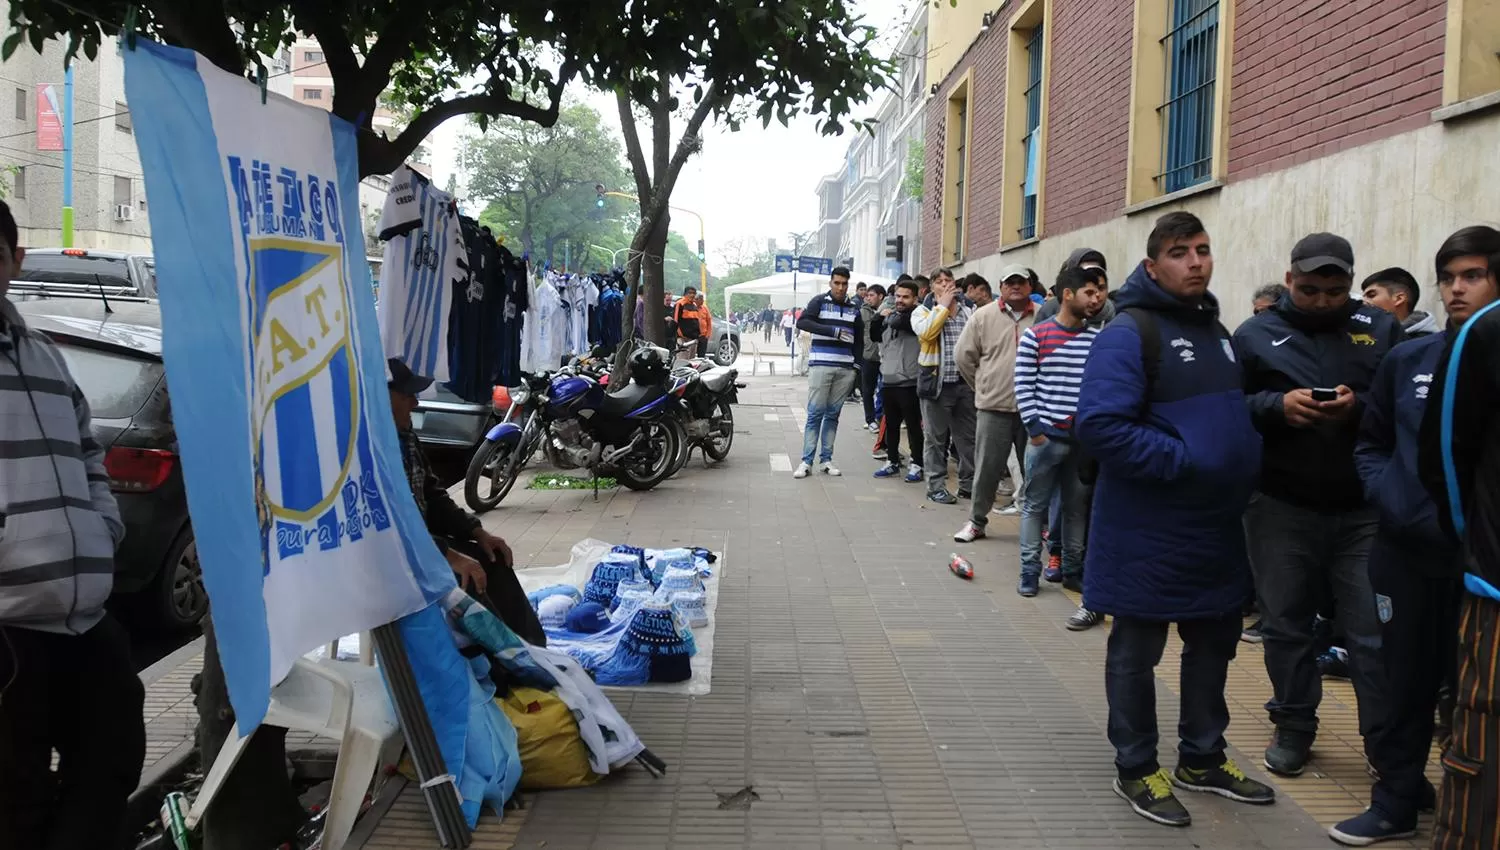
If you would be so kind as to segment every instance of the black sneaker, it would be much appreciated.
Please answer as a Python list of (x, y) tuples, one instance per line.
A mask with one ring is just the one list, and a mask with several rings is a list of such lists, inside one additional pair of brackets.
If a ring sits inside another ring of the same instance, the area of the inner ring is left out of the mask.
[(1261, 805), (1275, 803), (1275, 791), (1270, 786), (1250, 778), (1230, 759), (1226, 758), (1223, 764), (1213, 768), (1195, 769), (1179, 766), (1173, 776), (1173, 783), (1182, 789), (1216, 794), (1240, 802)]
[(939, 504), (948, 505), (952, 505), (957, 504), (958, 500), (950, 493), (945, 489), (941, 490), (929, 492), (927, 498), (931, 501)]
[(1272, 773), (1283, 776), (1296, 776), (1302, 773), (1309, 758), (1311, 747), (1315, 736), (1313, 733), (1277, 728), (1264, 753), (1264, 766)]
[(1242, 629), (1240, 640), (1249, 643), (1262, 643), (1264, 639), (1262, 629), (1263, 619), (1257, 619), (1254, 623), (1249, 626)]
[(1023, 575), (1020, 579), (1017, 589), (1018, 594), (1023, 597), (1029, 598), (1037, 596), (1039, 592), (1039, 580), (1037, 576), (1033, 575)]
[(1339, 647), (1333, 647), (1317, 656), (1316, 663), (1321, 675), (1326, 678), (1345, 680), (1350, 680), (1350, 674), (1347, 651)]
[(1068, 630), (1077, 631), (1087, 630), (1102, 623), (1104, 619), (1104, 615), (1081, 606), (1066, 622), (1065, 626)]
[(1063, 578), (1062, 583), (1063, 590), (1071, 591), (1077, 593), (1082, 594), (1084, 589), (1081, 577), (1073, 576), (1068, 576)]
[(1185, 827), (1191, 824), (1191, 815), (1176, 798), (1171, 789), (1171, 782), (1165, 769), (1140, 779), (1128, 780), (1116, 778), (1113, 784), (1114, 792), (1129, 803), (1132, 809), (1141, 816), (1157, 823), (1170, 826)]
[(1433, 812), (1436, 808), (1437, 798), (1436, 790), (1430, 781), (1424, 781), (1422, 788), (1419, 794), (1418, 811), (1425, 813)]
[(960, 488), (957, 492), (958, 499), (963, 500), (967, 500), (972, 499), (972, 491)]
[(1410, 838), (1416, 835), (1416, 819), (1399, 824), (1393, 822), (1378, 808), (1372, 807), (1361, 814), (1342, 821), (1329, 829), (1329, 837), (1341, 845), (1361, 847), (1384, 841)]

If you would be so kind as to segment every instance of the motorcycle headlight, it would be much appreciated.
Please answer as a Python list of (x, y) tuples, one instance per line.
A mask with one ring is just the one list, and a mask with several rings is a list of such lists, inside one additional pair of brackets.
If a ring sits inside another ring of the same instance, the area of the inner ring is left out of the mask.
[(524, 406), (530, 399), (530, 390), (523, 386), (517, 387), (509, 388), (510, 401), (517, 406)]

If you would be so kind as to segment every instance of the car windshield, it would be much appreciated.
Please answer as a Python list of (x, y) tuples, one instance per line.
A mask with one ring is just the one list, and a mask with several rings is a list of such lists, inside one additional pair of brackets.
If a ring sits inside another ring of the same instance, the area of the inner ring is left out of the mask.
[(154, 361), (62, 343), (59, 347), (67, 363), (70, 372), (89, 403), (92, 415), (101, 419), (126, 419), (132, 417), (143, 405), (160, 380), (163, 365)]
[(124, 258), (95, 256), (86, 254), (76, 255), (34, 252), (26, 255), (20, 272), (16, 279), (21, 281), (94, 287), (98, 286), (133, 289), (130, 279), (128, 264)]

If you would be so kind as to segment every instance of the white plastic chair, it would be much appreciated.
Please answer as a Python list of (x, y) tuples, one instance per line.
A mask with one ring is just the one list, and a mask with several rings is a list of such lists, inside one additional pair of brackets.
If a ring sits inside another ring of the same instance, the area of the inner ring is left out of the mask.
[[(395, 764), (405, 741), (379, 669), (373, 666), (372, 641), (369, 633), (360, 634), (360, 662), (337, 660), (337, 641), (329, 645), (326, 657), (315, 660), (300, 657), (284, 680), (272, 688), (269, 708), (262, 723), (340, 740), (340, 747), (323, 829), (322, 850), (341, 850), (351, 832), (373, 778), (383, 765)], [(240, 735), (237, 723), (215, 760), (185, 822), (190, 830), (195, 827), (230, 773), (249, 739)]]
[(752, 355), (752, 376), (757, 375), (760, 367), (764, 365), (768, 368), (770, 376), (776, 376), (776, 364), (774, 361), (764, 358), (758, 346), (752, 338), (750, 344)]

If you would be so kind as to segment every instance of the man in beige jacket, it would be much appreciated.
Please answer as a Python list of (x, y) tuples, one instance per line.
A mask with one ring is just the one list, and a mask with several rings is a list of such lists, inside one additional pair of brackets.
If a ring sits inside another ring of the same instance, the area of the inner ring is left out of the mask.
[(957, 366), (964, 381), (974, 390), (977, 412), (974, 489), (970, 520), (953, 536), (957, 542), (969, 542), (986, 536), (987, 521), (1001, 480), (1005, 477), (1012, 448), (1019, 459), (1024, 457), (1027, 435), (1019, 414), (1014, 389), (1014, 375), (1017, 347), (1021, 334), (1034, 323), (1035, 313), (1028, 268), (1014, 264), (1003, 269), (996, 300), (975, 311), (959, 339), (956, 352)]

